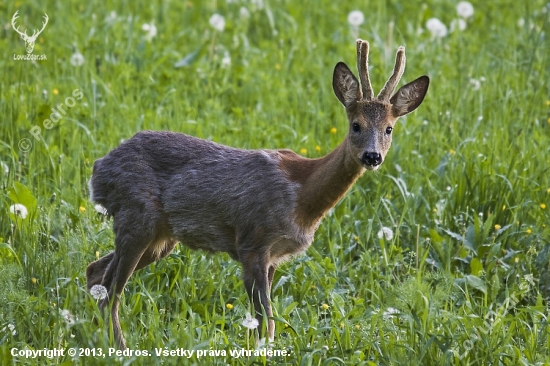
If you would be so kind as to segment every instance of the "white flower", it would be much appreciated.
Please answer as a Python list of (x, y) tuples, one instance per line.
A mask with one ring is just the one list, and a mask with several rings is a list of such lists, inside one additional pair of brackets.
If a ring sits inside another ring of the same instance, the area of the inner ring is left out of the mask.
[(28, 214), (28, 210), (27, 209), (24, 205), (20, 204), (13, 204), (15, 205), (11, 205), (9, 209), (11, 214), (18, 216), (19, 216), (23, 219), (25, 219), (26, 218)]
[(447, 28), (444, 23), (442, 23), (439, 19), (435, 18), (430, 18), (426, 23), (426, 28), (431, 32), (433, 37), (437, 38), (441, 38), (446, 36), (447, 34)]
[(146, 39), (149, 43), (157, 34), (157, 29), (153, 22), (150, 23), (152, 24), (148, 24), (146, 23), (142, 25), (142, 30), (146, 32), (147, 32), (145, 36)]
[(84, 56), (77, 50), (76, 50), (71, 57), (70, 60), (71, 65), (77, 67), (83, 65), (84, 61)]
[(475, 91), (479, 89), (480, 89), (481, 85), (481, 81), (477, 79), (472, 78), (470, 79), (470, 83), (471, 85), (473, 90)]
[(450, 32), (454, 32), (457, 29), (461, 31), (465, 30), (467, 26), (467, 24), (465, 20), (461, 18), (457, 19), (455, 19), (451, 21), (450, 26)]
[(364, 23), (365, 17), (364, 19), (364, 15), (361, 11), (357, 10), (353, 10), (355, 11), (350, 12), (347, 19), (349, 24), (354, 27), (358, 27), (360, 25)]
[(102, 300), (107, 297), (107, 290), (104, 286), (100, 285), (95, 285), (91, 287), (90, 292), (90, 293), (94, 299), (98, 300)]
[(223, 16), (219, 14), (215, 13), (217, 14), (213, 14), (210, 19), (209, 22), (212, 27), (218, 31), (222, 32), (224, 30), (225, 26), (225, 20)]
[(67, 324), (67, 325), (71, 325), (74, 324), (75, 320), (75, 319), (74, 315), (71, 314), (69, 310), (61, 310), (61, 315)]
[(393, 236), (393, 232), (390, 228), (386, 227), (382, 227), (377, 234), (378, 238), (381, 239), (384, 237), (387, 241), (392, 240)]
[(97, 212), (103, 215), (107, 215), (107, 209), (100, 204), (96, 204), (94, 207)]
[(524, 18), (520, 18), (517, 23), (519, 27), (523, 27), (525, 25), (525, 21)]
[(239, 14), (242, 19), (246, 19), (250, 18), (250, 11), (244, 6), (240, 8), (239, 13)]
[(259, 323), (257, 319), (252, 317), (250, 313), (246, 313), (246, 318), (242, 321), (242, 325), (247, 328), (250, 329), (256, 329), (259, 325)]
[(474, 9), (471, 3), (467, 1), (461, 1), (457, 4), (456, 8), (457, 12), (460, 17), (467, 18), (471, 17), (474, 13)]
[(231, 59), (230, 55), (226, 50), (222, 59), (221, 64), (222, 68), (228, 68), (231, 64)]

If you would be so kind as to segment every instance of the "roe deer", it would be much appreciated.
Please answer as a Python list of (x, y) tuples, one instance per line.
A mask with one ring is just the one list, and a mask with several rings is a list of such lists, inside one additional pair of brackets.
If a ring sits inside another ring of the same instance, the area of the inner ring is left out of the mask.
[(100, 305), (101, 310), (111, 304), (111, 318), (115, 340), (120, 348), (126, 348), (118, 317), (119, 297), (132, 273), (169, 254), (178, 241), (192, 248), (226, 252), (242, 264), (245, 287), (254, 307), (258, 321), (262, 324), (262, 310), (268, 315), (267, 336), (273, 340), (275, 327), (270, 301), (270, 292), (276, 266), (289, 257), (304, 252), (313, 241), (315, 231), (326, 212), (338, 202), (365, 170), (376, 170), (383, 162), (392, 141), (392, 130), (398, 118), (416, 109), (423, 100), (429, 86), (429, 77), (423, 76), (402, 87), (391, 97), (405, 68), (405, 50), (399, 47), (393, 72), (378, 96), (374, 97), (368, 74), (368, 42), (357, 39), (357, 58), (360, 83), (346, 65), (341, 62), (336, 65), (333, 76), (333, 88), (337, 98), (344, 105), (349, 123), (349, 130), (345, 139), (335, 150), (322, 158), (307, 159), (289, 150), (244, 150), (225, 146), (179, 133), (142, 131), (95, 162), (90, 183), (91, 199), (105, 207), (107, 215), (114, 217), (115, 251), (90, 264), (86, 271), (88, 288), (101, 283), (109, 293)]

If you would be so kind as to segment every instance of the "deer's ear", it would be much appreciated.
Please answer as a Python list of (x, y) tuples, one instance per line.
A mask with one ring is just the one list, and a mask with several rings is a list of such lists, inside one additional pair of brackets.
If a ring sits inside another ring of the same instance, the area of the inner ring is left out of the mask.
[(394, 117), (399, 117), (414, 111), (422, 102), (427, 92), (429, 84), (429, 76), (422, 76), (417, 79), (403, 86), (394, 94), (390, 100), (392, 107), (392, 113)]
[(338, 99), (345, 107), (349, 107), (349, 106), (357, 101), (358, 94), (359, 90), (359, 82), (344, 62), (339, 62), (335, 67), (333, 75), (333, 89), (335, 94)]

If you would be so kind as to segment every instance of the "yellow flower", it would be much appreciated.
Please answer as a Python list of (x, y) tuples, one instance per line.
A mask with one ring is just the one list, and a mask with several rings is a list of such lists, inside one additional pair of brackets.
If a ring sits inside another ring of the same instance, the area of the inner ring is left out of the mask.
[(503, 212), (506, 208), (506, 205), (503, 205), (502, 208)]
[(547, 191), (548, 194), (550, 194), (550, 188), (548, 188)]
[(318, 145), (316, 145), (315, 149), (318, 153), (319, 152), (321, 151), (321, 147)]
[(307, 149), (303, 148), (300, 150), (301, 155), (302, 154), (307, 154)]
[(356, 324), (355, 327), (356, 330), (360, 330), (361, 328), (359, 324)]
[(99, 258), (99, 251), (96, 251), (95, 254), (96, 260), (100, 259)]
[(451, 149), (450, 148), (449, 152), (452, 156), (453, 155), (456, 153), (455, 150)]
[(531, 228), (528, 228), (526, 231), (527, 234), (531, 234), (532, 231)]
[(233, 305), (231, 303), (227, 303), (229, 304), (226, 304), (226, 308), (230, 310), (233, 309)]
[(337, 129), (334, 127), (333, 126), (330, 130), (330, 133), (335, 134), (337, 133)]
[(58, 95), (59, 93), (58, 89), (54, 88), (52, 91), (52, 92), (54, 95)]
[(280, 64), (276, 63), (275, 66), (276, 70), (280, 70), (281, 68)]
[(34, 276), (31, 281), (32, 281), (33, 284), (36, 284), (37, 282), (37, 280)]
[(327, 310), (329, 307), (329, 305), (325, 303), (324, 302), (321, 306), (323, 310)]
[(541, 209), (545, 209), (546, 208), (546, 204), (542, 203), (540, 205)]
[(340, 328), (343, 329), (344, 329), (345, 325), (344, 323), (340, 323)]
[(514, 260), (515, 263), (518, 263), (519, 261), (519, 257), (515, 257)]
[(495, 224), (494, 227), (494, 229), (498, 231), (499, 230), (501, 229), (501, 225), (497, 224)]
[(550, 107), (550, 100), (547, 100), (545, 104), (546, 104), (546, 106)]
[(79, 209), (79, 211), (83, 213), (84, 212), (86, 211), (86, 208), (82, 206), (80, 206)]

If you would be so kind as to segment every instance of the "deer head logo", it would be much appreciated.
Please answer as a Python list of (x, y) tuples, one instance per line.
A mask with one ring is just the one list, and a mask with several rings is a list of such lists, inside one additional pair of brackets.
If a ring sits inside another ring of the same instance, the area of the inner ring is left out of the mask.
[(20, 34), (22, 39), (25, 41), (26, 52), (29, 54), (32, 53), (36, 40), (39, 34), (43, 31), (47, 24), (49, 19), (46, 13), (44, 17), (45, 21), (43, 23), (42, 30), (38, 31), (34, 30), (31, 36), (27, 35), (26, 30), (22, 33), (15, 24), (18, 17), (18, 11), (12, 16), (12, 26), (16, 32)]

